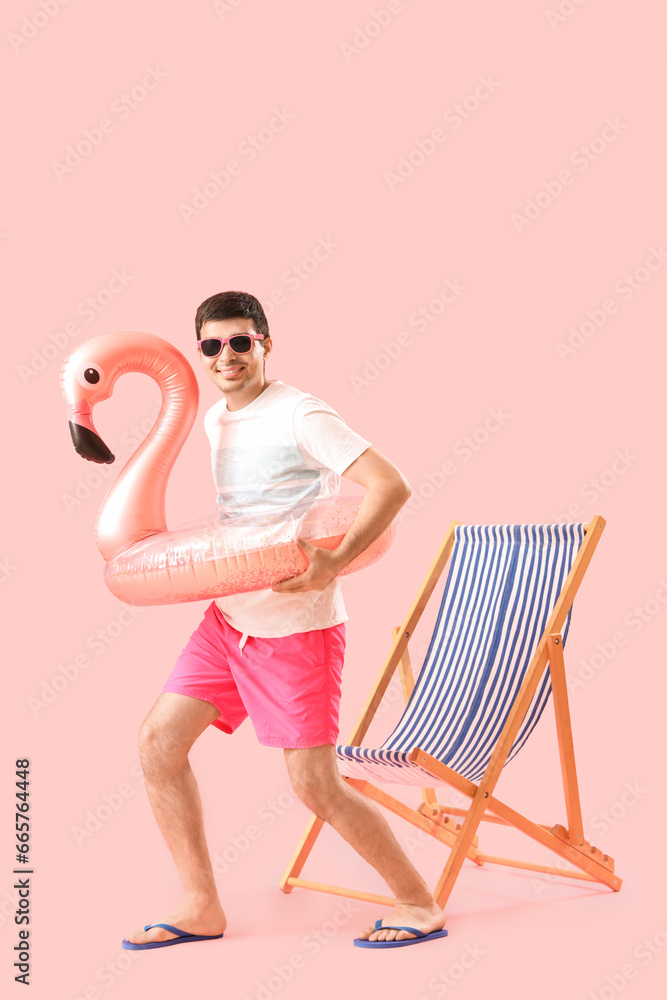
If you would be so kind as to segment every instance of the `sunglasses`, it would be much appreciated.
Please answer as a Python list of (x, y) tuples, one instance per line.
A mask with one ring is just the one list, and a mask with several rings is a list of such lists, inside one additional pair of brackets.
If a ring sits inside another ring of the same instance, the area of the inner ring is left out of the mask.
[(251, 352), (253, 348), (255, 339), (261, 341), (265, 339), (264, 335), (252, 333), (253, 334), (244, 334), (234, 335), (228, 338), (214, 338), (198, 339), (197, 344), (202, 353), (205, 357), (214, 358), (221, 354), (224, 348), (225, 344), (229, 344), (231, 350), (236, 354), (245, 354)]

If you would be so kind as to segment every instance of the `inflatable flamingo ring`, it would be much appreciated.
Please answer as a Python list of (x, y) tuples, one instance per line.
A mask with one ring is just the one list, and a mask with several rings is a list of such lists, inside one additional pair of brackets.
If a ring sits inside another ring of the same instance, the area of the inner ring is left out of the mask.
[[(361, 499), (334, 497), (309, 503), (285, 512), (203, 521), (175, 531), (167, 531), (165, 511), (166, 488), (171, 470), (195, 420), (198, 404), (198, 385), (192, 366), (174, 346), (156, 336), (140, 333), (114, 333), (95, 338), (78, 347), (67, 359), (61, 373), (61, 387), (68, 406), (71, 433), (77, 453), (96, 463), (113, 463), (114, 456), (95, 430), (92, 415), (95, 404), (111, 397), (117, 378), (127, 372), (142, 372), (153, 378), (161, 388), (162, 404), (156, 423), (122, 470), (100, 507), (96, 528), (96, 543), (106, 563), (104, 578), (109, 590), (121, 600), (132, 605), (153, 605), (186, 602), (263, 589), (304, 572), (309, 562), (295, 540), (299, 536), (318, 546), (335, 549), (354, 520)], [(383, 555), (393, 538), (393, 526), (347, 565), (342, 574), (366, 567)]]

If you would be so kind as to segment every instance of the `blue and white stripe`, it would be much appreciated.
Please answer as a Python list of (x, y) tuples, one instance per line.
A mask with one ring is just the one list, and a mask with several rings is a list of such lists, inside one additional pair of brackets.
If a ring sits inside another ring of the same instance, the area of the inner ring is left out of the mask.
[[(439, 783), (428, 772), (406, 760), (411, 749), (419, 747), (471, 781), (481, 780), (530, 663), (584, 537), (584, 524), (458, 526), (439, 613), (423, 666), (406, 710), (393, 732), (379, 750), (345, 746), (336, 747), (342, 772), (353, 777), (426, 786)], [(508, 760), (518, 753), (537, 723), (552, 691), (548, 669), (544, 674), (513, 745)], [(570, 613), (562, 630), (564, 643), (569, 629)]]

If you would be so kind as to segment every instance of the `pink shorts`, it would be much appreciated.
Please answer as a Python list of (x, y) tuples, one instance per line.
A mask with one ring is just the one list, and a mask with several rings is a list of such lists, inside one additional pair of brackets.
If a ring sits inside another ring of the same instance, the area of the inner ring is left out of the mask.
[(230, 625), (213, 601), (206, 610), (203, 620), (186, 645), (162, 690), (186, 695), (212, 703), (221, 713), (212, 723), (224, 732), (231, 733), (249, 716), (262, 745), (287, 748), (307, 748), (337, 742), (342, 668), (345, 648), (345, 627), (343, 623), (327, 628), (275, 638), (248, 637), (240, 650), (241, 633)]

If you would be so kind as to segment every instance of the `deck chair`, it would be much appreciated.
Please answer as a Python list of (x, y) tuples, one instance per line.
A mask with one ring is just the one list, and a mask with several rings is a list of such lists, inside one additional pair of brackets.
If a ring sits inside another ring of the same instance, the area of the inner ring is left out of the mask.
[[(492, 863), (602, 883), (616, 891), (622, 886), (611, 857), (584, 839), (563, 657), (573, 600), (604, 528), (605, 520), (597, 515), (588, 524), (484, 526), (466, 526), (453, 522), (403, 624), (393, 630), (394, 643), (347, 745), (335, 748), (343, 776), (362, 793), (452, 849), (432, 895), (444, 910), (465, 858), (479, 865)], [(502, 770), (527, 741), (553, 692), (567, 824), (543, 825), (526, 818), (493, 795)], [(479, 847), (478, 830), (481, 820), (515, 827), (574, 867), (557, 867), (484, 854)], [(287, 893), (297, 886), (393, 906), (392, 898), (302, 879), (300, 874), (324, 822), (313, 815), (279, 886)], [(394, 730), (379, 750), (360, 746), (397, 667), (408, 706)], [(408, 643), (450, 556), (451, 562), (433, 634), (416, 684), (409, 663)], [(419, 786), (422, 802), (413, 809), (375, 785), (375, 781)], [(446, 784), (471, 800), (468, 810), (439, 804), (434, 786)]]

